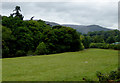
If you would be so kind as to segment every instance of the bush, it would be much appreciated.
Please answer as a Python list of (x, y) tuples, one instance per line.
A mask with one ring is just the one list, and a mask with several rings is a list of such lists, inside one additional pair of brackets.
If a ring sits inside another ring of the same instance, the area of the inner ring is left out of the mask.
[(90, 46), (90, 48), (95, 48), (108, 49), (109, 48), (109, 44), (103, 43), (91, 43)]
[[(109, 83), (109, 82), (116, 83), (116, 82), (120, 82), (120, 71), (112, 71), (110, 73), (104, 74), (98, 71), (96, 72), (96, 75), (99, 81), (98, 83)], [(92, 80), (92, 79), (87, 78), (87, 77), (83, 78), (84, 81), (86, 81), (86, 82), (88, 81), (92, 83), (94, 83)], [(96, 83), (96, 82), (95, 83)]]
[(4, 46), (2, 50), (2, 58), (6, 58), (10, 56), (8, 56), (9, 52), (9, 48), (6, 46)]
[(30, 50), (27, 52), (27, 56), (35, 55), (34, 54), (34, 52)]
[(36, 49), (35, 54), (40, 55), (47, 54), (48, 52), (47, 48), (44, 42), (43, 42), (39, 43), (39, 44)]
[(90, 39), (90, 37), (89, 36), (85, 36), (82, 38), (82, 42), (84, 46), (85, 49), (86, 47), (86, 49), (90, 47), (90, 42), (91, 44)]
[(81, 44), (80, 49), (80, 50), (84, 50), (85, 47), (84, 47), (83, 43), (79, 42), (81, 43), (80, 46)]
[(117, 50), (120, 50), (120, 44), (117, 45)]
[(110, 73), (106, 74), (102, 74), (101, 72), (97, 72), (96, 74), (99, 79), (99, 81), (110, 81), (108, 82), (113, 81), (120, 81), (120, 71), (111, 71)]
[(117, 45), (113, 44), (110, 44), (109, 47), (111, 49), (120, 50), (120, 44), (115, 44)]
[(115, 47), (115, 45), (113, 44), (109, 44), (109, 49), (114, 49)]
[(22, 50), (18, 50), (15, 55), (15, 57), (26, 56), (26, 52)]
[(107, 49), (111, 49), (120, 50), (120, 44), (112, 44), (100, 43), (91, 43), (90, 46), (90, 48), (96, 48)]

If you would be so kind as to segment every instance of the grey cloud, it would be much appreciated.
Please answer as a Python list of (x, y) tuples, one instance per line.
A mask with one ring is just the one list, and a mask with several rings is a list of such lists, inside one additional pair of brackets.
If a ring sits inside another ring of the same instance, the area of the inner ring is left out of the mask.
[[(21, 7), (22, 13), (25, 17), (25, 19), (29, 19), (33, 16), (35, 16), (35, 19), (41, 19), (49, 21), (52, 21), (63, 24), (67, 23), (78, 24), (85, 24), (83, 25), (92, 24), (98, 24), (102, 26), (108, 27), (112, 27), (112, 26), (117, 25), (117, 17), (118, 19), (117, 12), (117, 2), (103, 2), (99, 3), (95, 2), (24, 2), (18, 3), (13, 2), (11, 3), (7, 2), (9, 3), (3, 3), (2, 7), (3, 11), (2, 15), (8, 15), (13, 12), (12, 11), (16, 5), (22, 6)], [(114, 27), (116, 28), (118, 26)]]

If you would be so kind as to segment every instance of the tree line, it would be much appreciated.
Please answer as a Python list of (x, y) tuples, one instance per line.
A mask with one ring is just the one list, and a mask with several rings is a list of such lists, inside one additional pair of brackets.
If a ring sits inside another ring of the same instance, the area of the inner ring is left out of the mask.
[(47, 26), (43, 20), (39, 20), (35, 21), (31, 19), (32, 20), (23, 20), (23, 17), (25, 17), (21, 14), (20, 13), (21, 10), (19, 6), (16, 6), (14, 11), (15, 13), (9, 15), (11, 16), (2, 16), (2, 51), (3, 58), (10, 57), (16, 57), (30, 55), (38, 55), (49, 54), (65, 52), (71, 51), (75, 51), (82, 50), (84, 47), (82, 43), (82, 40), (80, 39), (80, 35), (77, 33), (75, 29), (69, 27), (59, 26), (54, 26), (52, 27), (48, 25)]
[(110, 44), (116, 42), (120, 42), (120, 31), (118, 30), (112, 30), (108, 31), (99, 31), (89, 32), (85, 35), (90, 36), (91, 40), (90, 41), (94, 43), (109, 43)]
[[(86, 34), (84, 34), (82, 35), (88, 39), (83, 40), (85, 41), (85, 46), (84, 44), (85, 48), (87, 45), (87, 48), (98, 48), (107, 49), (111, 49), (120, 50), (120, 31), (118, 30), (112, 30), (108, 31), (99, 31), (89, 32)], [(118, 44), (113, 44), (116, 43), (117, 43), (118, 41)]]

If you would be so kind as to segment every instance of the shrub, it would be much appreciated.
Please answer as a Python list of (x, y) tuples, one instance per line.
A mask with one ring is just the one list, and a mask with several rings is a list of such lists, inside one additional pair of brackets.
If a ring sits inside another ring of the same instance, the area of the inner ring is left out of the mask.
[(26, 52), (22, 50), (18, 50), (15, 55), (16, 57), (25, 56), (26, 56)]
[(116, 50), (120, 50), (120, 44), (116, 44), (118, 45), (114, 45), (114, 49)]
[(91, 43), (90, 46), (90, 48), (95, 48), (108, 49), (109, 48), (109, 44), (103, 43)]
[(85, 49), (86, 47), (86, 49), (90, 47), (90, 42), (91, 44), (90, 39), (90, 37), (88, 36), (84, 36), (83, 35), (82, 42), (84, 46)]
[(114, 49), (115, 45), (113, 44), (109, 44), (109, 49)]
[(79, 44), (81, 45), (80, 48), (80, 50), (83, 50), (85, 48), (83, 44), (84, 43)]
[[(109, 82), (112, 82), (112, 83), (114, 82), (115, 83), (120, 81), (120, 71), (118, 70), (118, 71), (111, 71), (110, 73), (104, 74), (98, 71), (96, 72), (96, 75), (99, 80), (99, 82), (98, 83), (109, 83)], [(94, 82), (92, 82), (92, 79), (90, 79), (86, 77), (82, 79), (87, 82), (88, 81), (92, 83), (94, 83)], [(96, 83), (96, 82), (95, 83)]]
[(48, 52), (48, 51), (45, 43), (43, 42), (39, 43), (39, 44), (36, 49), (35, 54), (41, 55), (49, 53)]
[(34, 55), (33, 51), (29, 50), (27, 53), (27, 57), (28, 56)]
[(9, 48), (6, 46), (4, 46), (2, 50), (2, 57), (5, 58), (10, 57), (8, 56), (9, 52)]
[(108, 81), (108, 75), (102, 74), (102, 73), (97, 71), (96, 75), (100, 82), (101, 81)]
[(96, 74), (99, 79), (99, 81), (120, 81), (120, 71), (111, 71), (110, 73), (106, 74), (102, 74), (101, 72), (97, 72)]
[(116, 45), (118, 46), (117, 49), (118, 50), (120, 50), (120, 44)]
[(110, 44), (109, 47), (111, 49), (120, 50), (120, 44)]
[(96, 48), (107, 49), (111, 49), (120, 50), (120, 44), (112, 44), (100, 43), (91, 43), (90, 46), (90, 48)]

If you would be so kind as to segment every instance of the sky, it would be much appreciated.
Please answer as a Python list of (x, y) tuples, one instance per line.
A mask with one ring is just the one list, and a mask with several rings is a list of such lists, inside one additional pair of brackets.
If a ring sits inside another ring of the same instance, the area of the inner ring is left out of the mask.
[(61, 24), (69, 24), (86, 25), (93, 25), (93, 24), (102, 26), (108, 28), (113, 29), (117, 29), (118, 27), (118, 0), (103, 0), (105, 1), (99, 0), (60, 0), (62, 1), (56, 0), (57, 1), (53, 0), (50, 1), (46, 0), (36, 0), (32, 1), (28, 0), (25, 2), (22, 0), (18, 2), (19, 1), (14, 1), (6, 0), (6, 2), (4, 1), (2, 1), (2, 12), (1, 10), (0, 14), (7, 16), (14, 12), (13, 11), (16, 5), (21, 7), (21, 13), (23, 14), (24, 18), (24, 20), (28, 20), (33, 16), (35, 17), (32, 19), (41, 19), (45, 21), (55, 22)]

